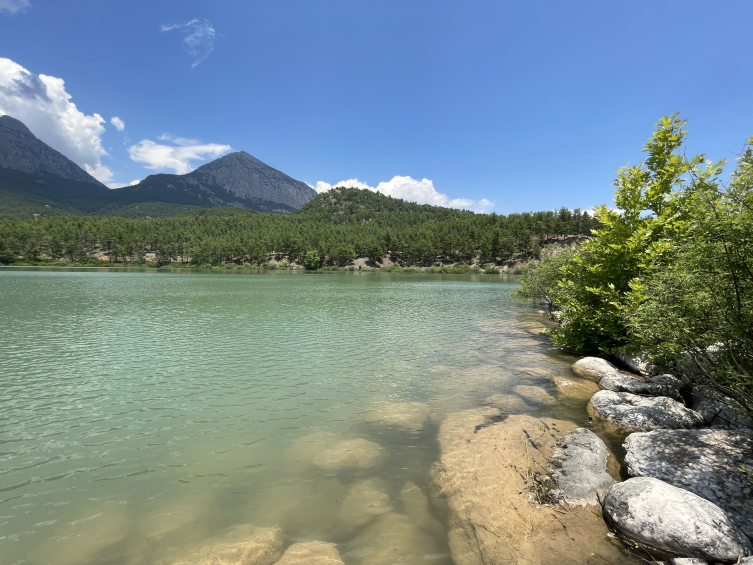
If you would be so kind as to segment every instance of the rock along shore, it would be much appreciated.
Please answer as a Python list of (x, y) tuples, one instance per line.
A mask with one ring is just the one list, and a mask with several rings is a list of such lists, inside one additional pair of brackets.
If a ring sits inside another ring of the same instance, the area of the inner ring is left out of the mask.
[(626, 560), (626, 547), (637, 548), (670, 565), (753, 562), (753, 441), (748, 421), (733, 401), (708, 392), (687, 406), (692, 390), (681, 378), (660, 371), (639, 359), (632, 364), (644, 370), (642, 375), (628, 374), (605, 360), (586, 357), (572, 365), (576, 379), (552, 378), (562, 397), (587, 402), (589, 415), (605, 429), (626, 437), (623, 448), (627, 452), (622, 483), (608, 473), (610, 455), (603, 441), (589, 429), (576, 427), (572, 422), (524, 415), (501, 394), (489, 398), (490, 406), (450, 415), (439, 428), (441, 458), (430, 471), (433, 495), (447, 517), (449, 543), (453, 560), (457, 565), (511, 564), (620, 563)]
[[(340, 505), (333, 526), (339, 532), (358, 533), (348, 544), (338, 546), (328, 541), (290, 540), (279, 527), (237, 526), (178, 560), (159, 565), (346, 565), (418, 564), (439, 555), (436, 540), (446, 535), (452, 560), (457, 565), (511, 564), (516, 565), (602, 565), (632, 561), (628, 548), (640, 548), (655, 564), (694, 565), (733, 563), (753, 565), (753, 437), (749, 419), (734, 402), (712, 391), (692, 390), (680, 379), (652, 368), (643, 375), (627, 374), (603, 359), (583, 358), (573, 365), (573, 379), (550, 375), (561, 399), (588, 405), (588, 412), (601, 429), (618, 432), (626, 454), (621, 476), (616, 459), (594, 431), (563, 420), (526, 414), (536, 402), (551, 405), (559, 400), (538, 387), (518, 385), (512, 395), (493, 394), (486, 406), (448, 415), (439, 428), (440, 457), (429, 473), (430, 498), (409, 481), (395, 500), (382, 480), (362, 474), (385, 460), (385, 450), (375, 442), (317, 432), (296, 441), (290, 448), (290, 459), (311, 465), (331, 475), (347, 471), (355, 476)], [(420, 430), (430, 415), (429, 405), (415, 403), (375, 405), (363, 418), (376, 429)], [(436, 520), (430, 504), (445, 517), (446, 526)]]

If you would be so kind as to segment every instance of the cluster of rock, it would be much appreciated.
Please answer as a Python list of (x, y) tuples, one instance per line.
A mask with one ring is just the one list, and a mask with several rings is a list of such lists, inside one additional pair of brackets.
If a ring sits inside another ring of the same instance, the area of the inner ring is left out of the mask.
[(439, 435), (441, 458), (432, 468), (431, 479), (434, 500), (441, 505), (447, 518), (449, 546), (454, 563), (458, 565), (479, 565), (491, 563), (535, 563), (543, 565), (614, 563), (622, 561), (622, 548), (607, 537), (608, 531), (604, 522), (592, 509), (604, 499), (614, 480), (606, 471), (608, 453), (604, 444), (593, 432), (565, 421), (520, 414), (507, 415), (496, 407), (485, 407), (449, 415), (441, 425)]
[(322, 565), (344, 565), (337, 548), (334, 544), (317, 541), (294, 543), (286, 548), (286, 539), (281, 529), (276, 527), (262, 528), (251, 526), (239, 526), (231, 529), (220, 541), (204, 546), (184, 559), (177, 561), (173, 565)]
[(679, 378), (669, 374), (657, 374), (657, 369), (641, 360), (634, 361), (632, 368), (643, 373), (642, 378), (621, 372), (606, 360), (588, 357), (572, 365), (576, 374), (598, 381), (600, 390), (591, 397), (587, 408), (592, 418), (628, 435), (624, 443), (627, 480), (611, 486), (603, 500), (603, 515), (608, 524), (624, 537), (649, 549), (683, 558), (696, 558), (695, 562), (734, 563), (753, 554), (753, 441), (750, 420), (738, 403), (705, 386), (693, 390)]
[[(379, 444), (362, 438), (318, 432), (299, 439), (288, 450), (292, 461), (310, 465), (333, 477), (346, 471), (356, 478), (347, 488), (335, 516), (337, 532), (351, 539), (345, 544), (287, 539), (281, 528), (236, 528), (172, 565), (342, 565), (344, 560), (362, 565), (416, 564), (447, 556), (438, 540), (446, 539), (454, 564), (463, 565), (498, 563), (555, 565), (587, 563), (591, 565), (625, 562), (625, 547), (619, 540), (629, 540), (674, 565), (729, 563), (753, 564), (753, 441), (750, 422), (741, 406), (710, 389), (692, 389), (678, 377), (660, 372), (640, 360), (634, 363), (642, 375), (629, 375), (603, 359), (583, 358), (572, 367), (580, 379), (549, 376), (561, 397), (585, 403), (593, 420), (618, 432), (624, 439), (624, 471), (629, 478), (622, 482), (618, 464), (603, 441), (590, 429), (567, 421), (529, 415), (532, 406), (552, 405), (558, 400), (541, 387), (516, 385), (509, 394), (491, 395), (485, 406), (446, 416), (439, 429), (440, 459), (431, 469), (430, 484), (433, 507), (447, 519), (445, 525), (438, 521), (424, 492), (412, 482), (406, 483), (398, 497), (391, 497), (386, 482), (367, 473), (388, 461), (388, 453)], [(428, 405), (417, 403), (377, 404), (362, 415), (363, 419), (381, 433), (416, 433), (431, 416)]]
[[(414, 565), (449, 557), (441, 542), (445, 536), (445, 527), (435, 516), (425, 492), (411, 481), (407, 481), (397, 496), (391, 496), (388, 483), (373, 474), (374, 469), (384, 465), (388, 457), (387, 451), (377, 443), (363, 438), (320, 431), (298, 438), (289, 448), (287, 454), (291, 462), (314, 467), (333, 480), (337, 477), (347, 477), (337, 509), (333, 516), (322, 519), (331, 521), (331, 527), (320, 536), (328, 541), (291, 539), (282, 527), (237, 526), (191, 550), (182, 559), (158, 565), (343, 565), (343, 560), (358, 565), (391, 565), (395, 563)], [(413, 433), (422, 429), (430, 414), (429, 405), (421, 403), (408, 402), (404, 403), (378, 403), (363, 414), (364, 421), (379, 431), (398, 430), (402, 433)], [(331, 543), (328, 536), (337, 541), (350, 540), (340, 544)]]

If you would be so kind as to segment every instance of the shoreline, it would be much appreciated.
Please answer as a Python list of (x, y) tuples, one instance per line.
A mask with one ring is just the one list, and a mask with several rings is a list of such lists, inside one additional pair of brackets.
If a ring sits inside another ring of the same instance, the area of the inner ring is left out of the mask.
[(323, 268), (315, 270), (308, 270), (301, 267), (292, 268), (237, 266), (210, 267), (187, 265), (183, 266), (155, 265), (144, 264), (140, 265), (97, 264), (97, 265), (55, 262), (40, 264), (18, 264), (0, 265), (0, 269), (48, 269), (53, 270), (78, 269), (95, 270), (100, 269), (124, 271), (186, 272), (243, 273), (249, 274), (274, 272), (285, 273), (360, 273), (424, 275), (431, 274), (509, 276), (520, 276), (520, 272), (500, 270), (496, 273), (489, 273), (479, 268), (459, 269), (446, 269), (434, 267), (378, 268), (356, 268), (344, 267)]
[[(681, 468), (693, 465), (691, 438), (710, 436), (723, 443), (731, 436), (744, 464), (753, 462), (753, 453), (744, 454), (753, 446), (750, 427), (741, 433), (696, 425), (653, 425), (631, 430), (626, 422), (610, 422), (594, 406), (593, 396), (611, 394), (603, 378), (622, 375), (648, 385), (655, 379), (672, 382), (666, 375), (649, 379), (641, 373), (620, 369), (601, 359), (584, 357), (573, 365), (573, 380), (591, 382), (591, 389), (579, 393), (591, 417), (584, 428), (568, 421), (505, 412), (504, 406), (476, 409), (450, 415), (440, 429), (441, 459), (432, 467), (430, 483), (449, 526), (448, 539), (456, 565), (480, 565), (484, 563), (612, 563), (635, 560), (679, 565), (685, 563), (750, 563), (753, 558), (737, 559), (752, 554), (749, 527), (753, 519), (753, 502), (749, 502), (753, 480), (745, 490), (745, 465), (723, 450), (715, 473), (727, 473), (727, 483), (739, 483), (741, 501), (729, 500), (713, 484), (713, 473), (706, 470), (711, 486), (698, 486), (681, 470), (664, 475), (658, 470), (667, 465)], [(636, 471), (635, 460), (642, 455), (635, 446), (658, 433), (660, 437), (654, 448), (658, 462), (648, 471)], [(693, 511), (663, 508), (673, 496), (692, 499)], [(626, 511), (619, 505), (636, 504), (644, 492), (653, 499), (639, 511)], [(552, 377), (558, 389), (576, 392), (578, 385), (564, 377)], [(663, 525), (668, 512), (678, 518), (690, 511), (690, 522), (672, 526)], [(661, 440), (662, 436), (681, 438), (677, 457), (664, 454), (674, 440)], [(703, 522), (708, 513), (717, 516), (715, 531), (704, 531)], [(587, 450), (573, 453), (578, 436), (588, 436)], [(615, 441), (627, 455), (622, 457), (606, 448)], [(663, 396), (643, 397), (660, 403), (679, 402)], [(622, 359), (622, 365), (639, 367), (639, 359)], [(632, 488), (639, 498), (634, 500), (624, 493)], [(607, 369), (600, 374), (594, 366), (601, 364)], [(675, 395), (667, 389), (662, 394)]]

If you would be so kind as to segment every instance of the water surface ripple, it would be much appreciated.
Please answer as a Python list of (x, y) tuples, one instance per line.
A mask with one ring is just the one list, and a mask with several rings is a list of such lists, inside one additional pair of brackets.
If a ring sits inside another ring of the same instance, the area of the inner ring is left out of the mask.
[[(400, 494), (410, 481), (426, 494), (427, 472), (438, 456), (437, 429), (445, 414), (484, 404), (491, 394), (510, 393), (521, 385), (535, 385), (556, 396), (549, 374), (569, 374), (569, 358), (554, 351), (538, 333), (546, 322), (527, 304), (513, 296), (514, 280), (487, 276), (422, 276), (334, 273), (274, 273), (234, 276), (208, 273), (118, 272), (2, 269), (0, 277), (0, 564), (136, 564), (171, 563), (234, 525), (281, 526), (291, 541), (322, 540), (338, 543), (345, 562), (357, 564), (369, 552), (367, 528), (342, 525), (342, 501), (359, 481), (374, 479), (387, 491), (393, 512), (405, 511)], [(321, 455), (321, 439), (337, 441), (361, 438), (380, 445), (384, 456), (373, 466), (336, 469), (315, 462)], [(415, 430), (380, 425), (381, 408), (406, 401), (428, 406), (429, 418)], [(530, 411), (572, 419), (585, 418), (583, 405), (550, 404), (524, 399)], [(437, 564), (451, 564), (444, 536), (435, 531), (423, 557)]]

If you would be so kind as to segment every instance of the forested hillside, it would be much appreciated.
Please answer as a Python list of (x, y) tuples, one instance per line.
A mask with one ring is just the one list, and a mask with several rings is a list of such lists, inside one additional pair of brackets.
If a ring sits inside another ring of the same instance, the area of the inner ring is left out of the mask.
[(301, 262), (308, 251), (316, 251), (324, 264), (344, 265), (359, 255), (379, 262), (388, 253), (394, 261), (407, 265), (469, 262), (477, 258), (482, 263), (505, 261), (516, 253), (537, 254), (541, 243), (563, 235), (587, 235), (599, 224), (585, 212), (566, 210), (504, 215), (484, 214), (406, 202), (366, 190), (338, 188), (317, 196), (296, 213), (280, 215), (228, 208), (216, 208), (192, 211), (176, 217), (146, 220), (114, 217), (68, 216), (46, 217), (35, 220), (0, 220), (0, 260), (6, 263), (41, 259), (83, 261), (104, 253), (112, 262), (143, 262), (147, 253), (153, 253), (157, 265), (186, 261), (198, 265), (226, 263), (263, 265), (274, 254)]

